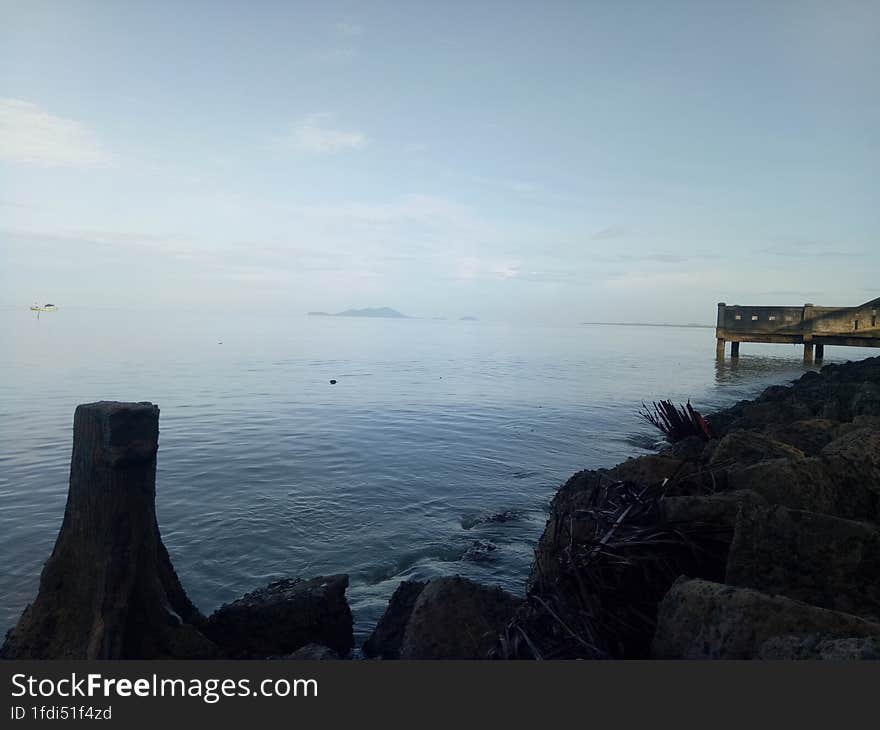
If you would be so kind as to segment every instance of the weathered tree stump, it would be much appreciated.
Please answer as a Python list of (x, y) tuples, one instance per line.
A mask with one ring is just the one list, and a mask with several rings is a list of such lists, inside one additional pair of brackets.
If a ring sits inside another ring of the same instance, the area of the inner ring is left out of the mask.
[(200, 658), (216, 655), (216, 647), (196, 628), (204, 619), (185, 594), (172, 565), (158, 529), (155, 507), (156, 456), (158, 447), (158, 407), (150, 403), (99, 402), (77, 406), (74, 418), (74, 434), (68, 498), (63, 522), (53, 551), (42, 572), (37, 599), (24, 611), (16, 627), (10, 631), (0, 652), (4, 658), (49, 659)]

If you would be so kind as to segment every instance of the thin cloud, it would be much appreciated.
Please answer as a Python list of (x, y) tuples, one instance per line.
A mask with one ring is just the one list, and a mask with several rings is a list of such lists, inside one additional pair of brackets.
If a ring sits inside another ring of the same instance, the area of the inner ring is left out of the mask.
[(111, 164), (112, 156), (101, 144), (94, 133), (80, 122), (51, 114), (36, 104), (19, 99), (3, 98), (0, 102), (0, 160), (23, 166), (49, 168), (57, 167), (88, 168), (102, 167)]
[(331, 116), (327, 114), (311, 114), (294, 126), (289, 136), (284, 140), (285, 146), (300, 153), (321, 155), (334, 154), (350, 150), (360, 150), (367, 144), (367, 136), (360, 131), (335, 129), (326, 124), (331, 120)]
[(626, 230), (623, 226), (617, 225), (611, 225), (592, 234), (591, 239), (594, 240), (607, 240), (620, 238), (626, 235)]

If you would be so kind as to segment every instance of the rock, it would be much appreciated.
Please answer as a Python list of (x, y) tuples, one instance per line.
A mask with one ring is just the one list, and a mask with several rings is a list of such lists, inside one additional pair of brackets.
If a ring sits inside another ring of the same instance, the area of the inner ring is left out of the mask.
[(754, 590), (683, 577), (678, 579), (660, 602), (657, 625), (652, 648), (652, 656), (662, 659), (743, 659), (756, 658), (767, 640), (777, 636), (819, 633), (832, 637), (859, 637), (880, 636), (880, 625), (852, 615), (811, 606), (785, 597), (768, 595)]
[(699, 460), (705, 449), (707, 442), (702, 438), (698, 436), (689, 436), (670, 446), (668, 453), (671, 458), (683, 461), (695, 461)]
[(825, 461), (831, 463), (835, 466), (846, 466), (859, 469), (866, 479), (873, 483), (877, 482), (877, 491), (880, 491), (880, 430), (868, 427), (849, 431), (823, 448), (821, 454)]
[(769, 436), (749, 431), (733, 431), (722, 438), (713, 453), (709, 466), (714, 469), (735, 465), (741, 467), (773, 459), (783, 458), (790, 459), (800, 459), (804, 457), (804, 453), (793, 447), (775, 440)]
[(712, 525), (729, 529), (731, 539), (738, 515), (743, 507), (752, 507), (766, 505), (766, 500), (757, 492), (746, 490), (707, 495), (680, 496), (663, 499), (663, 518), (671, 524), (695, 524)]
[(501, 512), (487, 515), (470, 515), (462, 518), (461, 525), (463, 529), (469, 530), (480, 525), (489, 524), (499, 524), (513, 522), (522, 520), (525, 514), (523, 510), (514, 510), (512, 509)]
[(557, 554), (558, 547), (582, 539), (594, 529), (592, 521), (574, 516), (590, 507), (590, 501), (593, 491), (600, 482), (609, 479), (602, 472), (590, 470), (584, 470), (573, 475), (557, 492), (551, 501), (549, 517), (535, 552), (535, 558), (528, 581), (528, 590), (532, 590), (541, 577), (552, 579), (558, 567)]
[(769, 639), (762, 644), (756, 658), (764, 660), (829, 660), (833, 661), (850, 660), (880, 660), (880, 638), (868, 637), (829, 638), (820, 634), (812, 634), (804, 636), (780, 636)]
[(859, 385), (849, 404), (849, 412), (853, 417), (858, 416), (880, 416), (880, 384), (871, 382), (864, 382)]
[(304, 646), (292, 653), (282, 657), (287, 660), (337, 660), (341, 659), (338, 653), (326, 646), (313, 643)]
[(203, 631), (232, 658), (263, 658), (290, 654), (304, 646), (314, 643), (326, 646), (342, 656), (348, 655), (354, 645), (352, 615), (345, 596), (345, 591), (348, 585), (348, 575), (341, 574), (304, 580), (279, 580), (223, 606), (208, 618), (204, 625)]
[(727, 561), (726, 582), (732, 585), (756, 589), (766, 593), (777, 594), (825, 608), (857, 615), (876, 621), (880, 620), (880, 532), (876, 525), (776, 506), (771, 508), (763, 507), (741, 510)]
[(494, 647), (498, 637), (522, 601), (498, 588), (489, 588), (457, 576), (431, 580), (422, 590), (416, 601), (406, 627), (400, 651), (400, 659), (485, 659)]
[(665, 479), (682, 478), (691, 474), (696, 470), (693, 464), (671, 456), (650, 454), (643, 456), (631, 458), (608, 470), (601, 471), (610, 480), (630, 481), (640, 484), (648, 485), (661, 482)]
[(363, 653), (369, 658), (400, 659), (400, 649), (407, 623), (418, 598), (426, 584), (420, 581), (403, 581), (394, 592), (384, 613), (368, 639), (363, 646)]
[(462, 555), (461, 560), (471, 562), (490, 562), (496, 559), (497, 544), (489, 540), (479, 539), (473, 542)]
[(819, 454), (823, 448), (837, 437), (840, 427), (840, 423), (826, 419), (808, 419), (785, 424), (776, 424), (768, 429), (767, 434), (778, 442), (789, 445), (809, 456), (814, 456)]
[(823, 418), (834, 421), (847, 422), (858, 416), (880, 416), (880, 358), (871, 358), (858, 362), (825, 365), (819, 373), (807, 372), (790, 387), (777, 386), (768, 389), (754, 401), (743, 401), (728, 409), (711, 415), (709, 419), (717, 433), (724, 434), (734, 429), (763, 429), (776, 424), (786, 424), (806, 419)]
[(854, 417), (851, 422), (840, 424), (838, 428), (838, 436), (842, 436), (856, 430), (867, 428), (880, 431), (880, 416), (868, 416), (860, 415)]
[(820, 457), (810, 457), (799, 460), (778, 459), (729, 470), (727, 476), (727, 487), (732, 490), (751, 490), (758, 493), (771, 504), (779, 504), (789, 508), (829, 514), (847, 519), (864, 520), (875, 520), (877, 515), (877, 496), (869, 484), (849, 473), (850, 465), (844, 459), (835, 464), (830, 464)]

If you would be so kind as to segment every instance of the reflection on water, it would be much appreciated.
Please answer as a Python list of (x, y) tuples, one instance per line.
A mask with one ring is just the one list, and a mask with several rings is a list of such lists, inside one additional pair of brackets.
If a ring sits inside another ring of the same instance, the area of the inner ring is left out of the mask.
[[(608, 465), (651, 447), (657, 436), (634, 416), (642, 401), (663, 398), (692, 402), (705, 413), (754, 394), (770, 384), (798, 378), (805, 368), (798, 352), (784, 345), (757, 346), (734, 363), (715, 364), (713, 331), (701, 329), (649, 328), (613, 327), (535, 327), (473, 322), (214, 315), (176, 312), (170, 314), (64, 309), (38, 321), (26, 310), (0, 310), (0, 555), (0, 631), (8, 627), (35, 593), (40, 567), (50, 552), (61, 521), (66, 497), (73, 409), (77, 404), (103, 399), (154, 401), (161, 409), (156, 507), (163, 536), (188, 593), (204, 612), (276, 577), (350, 572), (350, 596), (360, 636), (376, 620), (399, 580), (455, 573), (520, 591), (554, 490), (577, 469)], [(827, 359), (865, 355), (829, 348)]]
[[(793, 379), (810, 370), (819, 370), (828, 360), (817, 363), (810, 363), (803, 360), (797, 361), (801, 354), (801, 348), (791, 351), (791, 356), (787, 358), (776, 356), (742, 354), (738, 357), (734, 358), (715, 359), (715, 381), (717, 385), (722, 386), (738, 383), (746, 383), (769, 378), (788, 379)], [(790, 349), (790, 345), (775, 345), (774, 347)]]

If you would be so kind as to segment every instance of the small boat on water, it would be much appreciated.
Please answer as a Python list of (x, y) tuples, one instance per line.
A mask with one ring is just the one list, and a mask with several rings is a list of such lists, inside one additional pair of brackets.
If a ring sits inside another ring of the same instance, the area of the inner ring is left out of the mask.
[(58, 309), (57, 305), (49, 303), (41, 305), (39, 304), (34, 304), (30, 306), (30, 311), (42, 312), (46, 312), (57, 311)]

